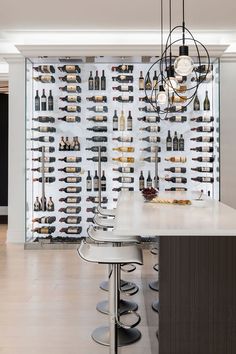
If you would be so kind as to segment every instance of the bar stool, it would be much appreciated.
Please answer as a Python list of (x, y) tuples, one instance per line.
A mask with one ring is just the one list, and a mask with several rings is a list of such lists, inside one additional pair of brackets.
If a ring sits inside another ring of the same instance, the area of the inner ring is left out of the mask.
[(107, 326), (101, 327), (95, 330), (92, 334), (92, 338), (97, 342), (103, 345), (110, 346), (110, 354), (117, 354), (117, 346), (122, 346), (133, 343), (140, 339), (141, 335), (140, 331), (135, 328), (140, 322), (141, 320), (140, 316), (134, 311), (130, 311), (127, 313), (133, 313), (137, 316), (137, 320), (134, 324), (130, 325), (123, 324), (120, 320), (118, 310), (118, 301), (119, 293), (118, 289), (119, 285), (119, 265), (122, 264), (134, 263), (139, 264), (143, 264), (142, 252), (136, 245), (116, 247), (109, 245), (89, 244), (84, 241), (82, 241), (78, 250), (79, 256), (86, 261), (101, 264), (110, 264), (111, 268), (109, 287), (109, 327)]
[(103, 217), (102, 217), (97, 214), (96, 214), (93, 219), (93, 222), (97, 225), (103, 228), (114, 228), (115, 222), (115, 220), (110, 218), (110, 219)]
[(115, 209), (108, 209), (102, 208), (99, 204), (96, 209), (97, 209), (97, 212), (101, 215), (109, 217), (115, 217)]
[[(157, 280), (150, 282), (149, 285), (150, 288), (155, 291), (159, 291), (159, 281)], [(152, 254), (155, 255), (159, 255), (159, 244), (160, 242), (158, 237), (158, 246), (153, 248), (151, 251)], [(157, 262), (153, 267), (153, 269), (157, 272), (159, 272), (159, 265)]]

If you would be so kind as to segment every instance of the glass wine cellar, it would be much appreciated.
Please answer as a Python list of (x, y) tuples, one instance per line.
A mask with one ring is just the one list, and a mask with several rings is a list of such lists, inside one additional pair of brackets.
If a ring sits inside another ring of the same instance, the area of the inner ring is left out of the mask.
[[(158, 181), (160, 190), (187, 190), (205, 194), (215, 199), (219, 199), (219, 64), (217, 59), (212, 59), (212, 71), (198, 89), (198, 102), (191, 102), (186, 111), (180, 112), (182, 104), (176, 97), (171, 111), (161, 120), (150, 104), (145, 100), (144, 79), (151, 64), (157, 58), (127, 57), (102, 57), (48, 58), (27, 58), (26, 63), (26, 214), (26, 242), (36, 242), (42, 238), (61, 241), (72, 240), (86, 236), (88, 226), (92, 221), (98, 200), (98, 147), (101, 147), (102, 171), (101, 187), (102, 191), (101, 206), (115, 209), (120, 189), (137, 191), (144, 186), (155, 186)], [(183, 77), (180, 85), (182, 94), (190, 82), (194, 80), (194, 74), (185, 81)], [(155, 84), (155, 73), (153, 68), (150, 85)], [(204, 106), (207, 91), (207, 107)]]

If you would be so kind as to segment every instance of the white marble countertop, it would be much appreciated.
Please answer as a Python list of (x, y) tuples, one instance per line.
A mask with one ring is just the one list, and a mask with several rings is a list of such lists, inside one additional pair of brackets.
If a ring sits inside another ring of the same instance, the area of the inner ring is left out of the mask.
[[(206, 199), (204, 206), (186, 205), (179, 205), (146, 203), (140, 192), (125, 192), (120, 192), (116, 212), (114, 234), (123, 236), (128, 235), (159, 236), (236, 236), (236, 210), (222, 203), (212, 199)], [(160, 198), (183, 199), (193, 199), (197, 198), (196, 194), (190, 194), (187, 192), (162, 192), (159, 194)]]

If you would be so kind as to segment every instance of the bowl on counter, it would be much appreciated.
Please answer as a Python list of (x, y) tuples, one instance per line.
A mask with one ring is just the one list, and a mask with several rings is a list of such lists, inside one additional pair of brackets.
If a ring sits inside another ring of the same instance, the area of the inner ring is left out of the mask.
[(145, 200), (148, 201), (152, 201), (158, 194), (158, 190), (152, 187), (148, 188), (144, 188), (142, 191), (142, 194)]

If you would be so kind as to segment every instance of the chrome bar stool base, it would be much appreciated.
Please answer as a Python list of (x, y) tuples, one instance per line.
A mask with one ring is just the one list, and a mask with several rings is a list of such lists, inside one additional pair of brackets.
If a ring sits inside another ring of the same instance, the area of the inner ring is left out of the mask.
[(149, 285), (150, 288), (155, 291), (159, 291), (159, 283), (156, 279), (156, 281), (150, 282)]
[(159, 301), (156, 301), (152, 303), (152, 309), (157, 312), (159, 313), (160, 306)]
[[(121, 281), (121, 288), (123, 292), (130, 291), (137, 287), (135, 283), (122, 280)], [(109, 291), (109, 282), (107, 281), (102, 281), (100, 284), (100, 289), (104, 290), (105, 291)]]
[[(141, 333), (138, 329), (134, 328), (130, 329), (126, 329), (119, 327), (117, 331), (118, 331), (118, 346), (120, 347), (128, 345), (133, 343), (137, 341), (141, 338)], [(94, 330), (92, 334), (92, 337), (94, 341), (105, 346), (109, 346), (110, 345), (109, 332), (109, 327), (107, 326), (103, 326)]]
[[(138, 307), (138, 305), (134, 302), (127, 301), (122, 299), (120, 299), (118, 307), (118, 312), (121, 316), (122, 314), (122, 313), (130, 311), (137, 311)], [(104, 301), (99, 302), (96, 307), (97, 311), (99, 311), (99, 312), (107, 315), (109, 314), (109, 310), (108, 309), (109, 305), (108, 300), (104, 300)]]

